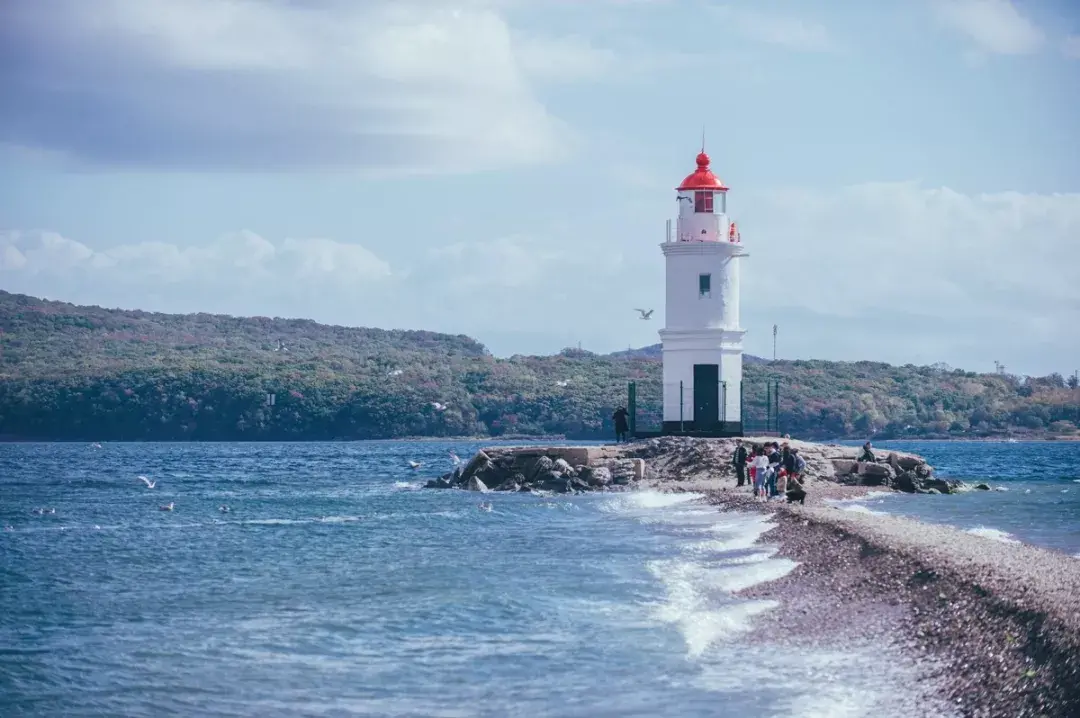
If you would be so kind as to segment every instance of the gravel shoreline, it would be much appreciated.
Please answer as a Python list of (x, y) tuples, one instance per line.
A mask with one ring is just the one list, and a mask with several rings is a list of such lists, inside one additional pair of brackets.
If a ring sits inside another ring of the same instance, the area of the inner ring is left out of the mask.
[(777, 526), (763, 537), (781, 546), (779, 554), (800, 564), (784, 578), (751, 587), (739, 595), (781, 601), (777, 617), (756, 629), (762, 636), (806, 641), (878, 638), (895, 644), (908, 656), (927, 667), (921, 715), (943, 715), (943, 700), (952, 714), (982, 718), (1012, 717), (1075, 718), (1080, 715), (1080, 562), (1063, 554), (1028, 545), (1003, 543), (944, 526), (926, 524), (905, 518), (844, 511), (828, 504), (826, 499), (855, 499), (873, 490), (869, 487), (845, 486), (820, 481), (809, 484), (806, 506), (756, 500), (747, 490), (726, 486), (707, 492), (710, 501), (727, 509), (769, 513)]

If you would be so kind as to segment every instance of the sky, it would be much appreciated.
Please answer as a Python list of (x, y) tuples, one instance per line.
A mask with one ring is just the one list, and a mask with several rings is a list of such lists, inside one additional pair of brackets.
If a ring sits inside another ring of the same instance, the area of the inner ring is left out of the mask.
[[(162, 311), (298, 317), (345, 325), (436, 330), (475, 336), (497, 355), (556, 352), (569, 345), (604, 352), (657, 343), (664, 311), (664, 223), (677, 212), (674, 187), (692, 168), (703, 137), (750, 256), (742, 264), (742, 321), (747, 352), (771, 356), (773, 324), (778, 324), (778, 357), (935, 363), (987, 372), (999, 361), (1016, 374), (1072, 373), (1080, 363), (1080, 3), (1067, 0), (367, 0), (4, 0), (0, 5), (0, 272), (0, 289), (78, 303)], [(637, 307), (658, 309), (642, 322)]]

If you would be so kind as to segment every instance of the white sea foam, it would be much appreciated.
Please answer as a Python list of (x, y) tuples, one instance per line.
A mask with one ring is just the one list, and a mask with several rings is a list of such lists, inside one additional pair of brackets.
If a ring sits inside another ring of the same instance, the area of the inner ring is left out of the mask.
[(703, 494), (689, 492), (681, 493), (670, 493), (651, 490), (643, 490), (623, 493), (601, 503), (599, 507), (601, 511), (616, 513), (636, 513), (644, 510), (666, 508), (695, 502), (704, 498)]
[(707, 575), (708, 569), (689, 561), (663, 560), (650, 562), (647, 567), (661, 582), (665, 590), (665, 599), (653, 606), (653, 614), (656, 619), (676, 626), (682, 635), (690, 658), (701, 657), (709, 647), (719, 640), (737, 635), (749, 629), (753, 617), (779, 606), (777, 601), (739, 601), (731, 598), (723, 599), (710, 595)]
[(971, 528), (966, 530), (967, 533), (998, 541), (1005, 543), (1019, 543), (1021, 542), (1007, 532), (998, 529), (982, 526)]
[(887, 515), (886, 512), (873, 510), (866, 506), (856, 503), (849, 504), (841, 504), (836, 507), (846, 511), (874, 515)]

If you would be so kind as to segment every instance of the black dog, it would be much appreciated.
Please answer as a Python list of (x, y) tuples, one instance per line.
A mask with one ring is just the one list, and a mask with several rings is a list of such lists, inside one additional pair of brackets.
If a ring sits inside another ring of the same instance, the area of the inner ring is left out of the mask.
[(801, 504), (805, 504), (805, 499), (807, 494), (805, 490), (801, 488), (792, 488), (786, 492), (786, 496), (789, 503), (799, 502)]

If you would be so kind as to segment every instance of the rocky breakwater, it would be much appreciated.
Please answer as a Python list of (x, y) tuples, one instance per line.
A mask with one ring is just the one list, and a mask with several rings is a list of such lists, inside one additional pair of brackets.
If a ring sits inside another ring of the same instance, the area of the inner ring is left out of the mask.
[(427, 482), (426, 487), (445, 489), (455, 488), (473, 491), (543, 491), (563, 494), (602, 490), (615, 490), (633, 487), (645, 477), (645, 461), (638, 457), (628, 457), (617, 447), (500, 447), (481, 450), (467, 463), (440, 477)]
[[(747, 437), (742, 440), (745, 447), (778, 441), (797, 449), (806, 463), (803, 478), (811, 482), (824, 481), (846, 485), (875, 486), (910, 493), (953, 493), (970, 488), (990, 488), (983, 485), (970, 487), (959, 481), (939, 478), (923, 457), (902, 451), (876, 452), (874, 461), (858, 461), (862, 448), (769, 437)], [(736, 446), (736, 439), (703, 439), (680, 437), (663, 437), (628, 445), (624, 451), (625, 455), (646, 458), (650, 463), (650, 472), (657, 477), (656, 484), (672, 483), (692, 485), (697, 482), (719, 479), (734, 480), (735, 472), (731, 462)]]

